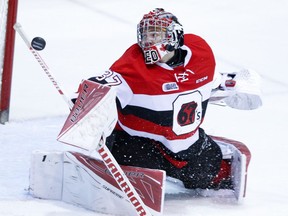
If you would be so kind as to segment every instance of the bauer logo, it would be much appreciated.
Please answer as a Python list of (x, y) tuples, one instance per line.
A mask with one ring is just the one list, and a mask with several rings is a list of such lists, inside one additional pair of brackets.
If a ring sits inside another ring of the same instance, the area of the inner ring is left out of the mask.
[(172, 82), (168, 83), (164, 83), (162, 86), (162, 90), (165, 92), (166, 92), (172, 91), (179, 90), (179, 88), (176, 82)]
[(79, 95), (77, 99), (75, 106), (74, 104), (75, 108), (71, 111), (72, 115), (71, 114), (70, 120), (71, 122), (75, 122), (77, 119), (80, 113), (83, 108), (85, 101), (87, 97), (88, 92), (88, 88), (89, 86), (85, 83), (83, 84), (82, 85), (82, 90)]

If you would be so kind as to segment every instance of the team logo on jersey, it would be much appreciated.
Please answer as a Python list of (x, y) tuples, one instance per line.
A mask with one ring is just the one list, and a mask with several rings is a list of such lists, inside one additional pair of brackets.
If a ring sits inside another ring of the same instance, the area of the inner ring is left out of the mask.
[(184, 72), (176, 73), (174, 75), (176, 79), (177, 82), (184, 82), (189, 80), (189, 76), (194, 74), (194, 72), (192, 70), (186, 69)]
[(179, 88), (176, 82), (171, 82), (167, 83), (165, 83), (162, 85), (162, 89), (165, 93), (166, 92), (172, 91), (179, 90)]
[(202, 119), (202, 96), (200, 92), (198, 91), (188, 93), (179, 95), (175, 100), (173, 103), (173, 130), (175, 134), (180, 135), (194, 131), (198, 128), (201, 123)]

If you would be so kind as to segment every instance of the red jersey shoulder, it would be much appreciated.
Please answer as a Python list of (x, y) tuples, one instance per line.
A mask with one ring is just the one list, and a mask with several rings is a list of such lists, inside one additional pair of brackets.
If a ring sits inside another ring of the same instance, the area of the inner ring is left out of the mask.
[(195, 78), (196, 86), (203, 85), (212, 81), (213, 80), (215, 68), (216, 64), (213, 52), (211, 48), (205, 40), (199, 36), (192, 34), (185, 34), (184, 37), (184, 44), (188, 47), (189, 47), (192, 52), (192, 57), (189, 61), (185, 67), (187, 71), (187, 69), (193, 71), (194, 75), (193, 76), (194, 80)]
[(196, 55), (198, 56), (210, 58), (212, 61), (213, 62), (210, 62), (215, 64), (214, 55), (212, 50), (208, 43), (201, 37), (193, 34), (185, 34), (184, 37), (184, 44), (189, 47), (192, 51), (192, 56), (194, 53), (194, 57)]
[(197, 35), (193, 34), (184, 34), (184, 44), (189, 46), (191, 44), (201, 44), (205, 46), (210, 48), (207, 42), (201, 37)]
[(140, 48), (138, 44), (132, 44), (134, 45), (130, 46), (118, 60), (116, 60), (110, 68), (113, 71), (119, 71), (120, 68), (121, 70), (122, 71), (128, 71), (133, 70), (133, 65), (137, 64), (141, 65), (145, 65), (144, 59), (141, 48)]

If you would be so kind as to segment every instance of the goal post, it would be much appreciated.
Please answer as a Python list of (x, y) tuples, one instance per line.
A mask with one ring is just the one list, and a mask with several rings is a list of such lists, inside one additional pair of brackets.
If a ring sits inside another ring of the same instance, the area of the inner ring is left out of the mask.
[(15, 38), (15, 32), (13, 26), (16, 21), (17, 16), (18, 0), (0, 0), (0, 13), (1, 17), (0, 24), (0, 123), (3, 124), (9, 121), (10, 98), (11, 92), (12, 75), (13, 65), (14, 50)]

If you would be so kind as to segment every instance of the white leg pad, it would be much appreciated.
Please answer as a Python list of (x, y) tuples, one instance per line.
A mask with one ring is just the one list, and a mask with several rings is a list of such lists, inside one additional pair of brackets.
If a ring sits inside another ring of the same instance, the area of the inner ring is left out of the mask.
[(63, 165), (63, 152), (54, 152), (34, 151), (32, 154), (29, 181), (30, 179), (30, 188), (29, 188), (31, 195), (37, 198), (47, 199), (60, 200), (62, 199)]

